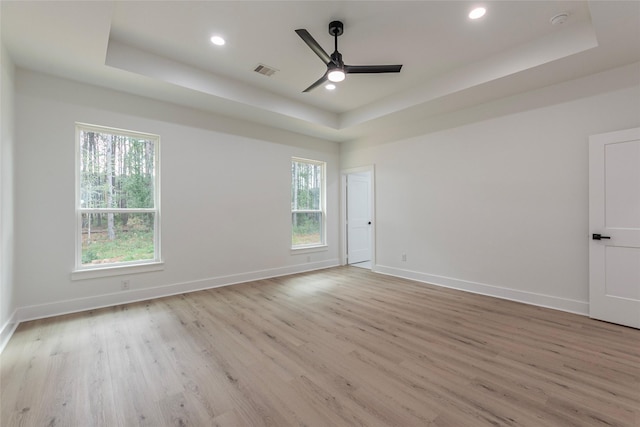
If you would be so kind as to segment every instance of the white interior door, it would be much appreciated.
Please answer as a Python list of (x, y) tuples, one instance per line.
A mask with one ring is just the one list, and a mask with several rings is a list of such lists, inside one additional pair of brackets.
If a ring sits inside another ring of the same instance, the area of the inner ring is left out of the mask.
[(371, 230), (372, 226), (371, 207), (371, 172), (363, 172), (361, 173), (353, 173), (347, 175), (347, 250), (348, 264), (354, 264), (371, 260), (372, 247)]
[(640, 128), (629, 130), (590, 136), (590, 253), (590, 317), (640, 329)]

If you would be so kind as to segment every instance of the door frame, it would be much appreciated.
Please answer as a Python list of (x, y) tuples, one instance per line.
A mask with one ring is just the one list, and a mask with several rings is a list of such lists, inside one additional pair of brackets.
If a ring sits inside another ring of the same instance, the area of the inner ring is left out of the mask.
[(371, 177), (370, 194), (370, 206), (372, 226), (371, 229), (371, 270), (375, 272), (376, 262), (376, 222), (375, 218), (376, 214), (375, 209), (375, 169), (374, 165), (370, 165), (361, 167), (345, 169), (341, 171), (341, 184), (340, 223), (340, 265), (347, 265), (347, 177), (349, 174), (369, 172)]

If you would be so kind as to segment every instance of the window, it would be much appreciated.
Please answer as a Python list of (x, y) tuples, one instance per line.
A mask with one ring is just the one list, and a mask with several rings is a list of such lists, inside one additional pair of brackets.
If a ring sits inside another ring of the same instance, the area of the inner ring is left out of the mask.
[(76, 270), (160, 262), (159, 231), (159, 136), (81, 124), (76, 125), (77, 150), (76, 173), (77, 178), (76, 203), (77, 221)]
[(292, 219), (292, 248), (296, 249), (308, 247), (321, 246), (325, 244), (325, 163), (306, 159), (292, 158), (292, 165), (291, 211)]

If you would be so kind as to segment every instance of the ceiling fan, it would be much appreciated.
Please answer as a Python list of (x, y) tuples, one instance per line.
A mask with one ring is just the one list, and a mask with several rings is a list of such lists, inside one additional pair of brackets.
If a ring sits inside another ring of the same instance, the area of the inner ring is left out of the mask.
[(344, 27), (342, 21), (332, 21), (329, 25), (329, 34), (333, 36), (335, 41), (335, 51), (329, 56), (305, 28), (294, 30), (311, 49), (323, 62), (327, 66), (327, 70), (322, 77), (302, 92), (309, 92), (322, 84), (328, 80), (332, 82), (339, 82), (345, 79), (346, 74), (390, 73), (399, 73), (403, 65), (345, 65), (342, 59), (342, 55), (338, 50), (338, 36), (342, 35)]

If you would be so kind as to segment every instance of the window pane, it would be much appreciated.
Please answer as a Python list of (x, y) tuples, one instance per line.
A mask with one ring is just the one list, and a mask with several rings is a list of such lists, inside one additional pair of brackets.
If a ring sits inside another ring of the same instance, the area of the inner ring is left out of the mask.
[(292, 210), (317, 210), (321, 209), (321, 191), (323, 179), (322, 174), (323, 168), (321, 164), (316, 164), (292, 161)]
[(121, 135), (83, 130), (80, 133), (80, 148), (81, 152), (80, 165), (80, 208), (154, 208), (154, 150), (155, 146), (153, 141)]
[(312, 213), (292, 213), (292, 246), (322, 244), (322, 212), (314, 212)]
[(88, 265), (150, 260), (154, 260), (154, 213), (82, 213), (82, 266)]

